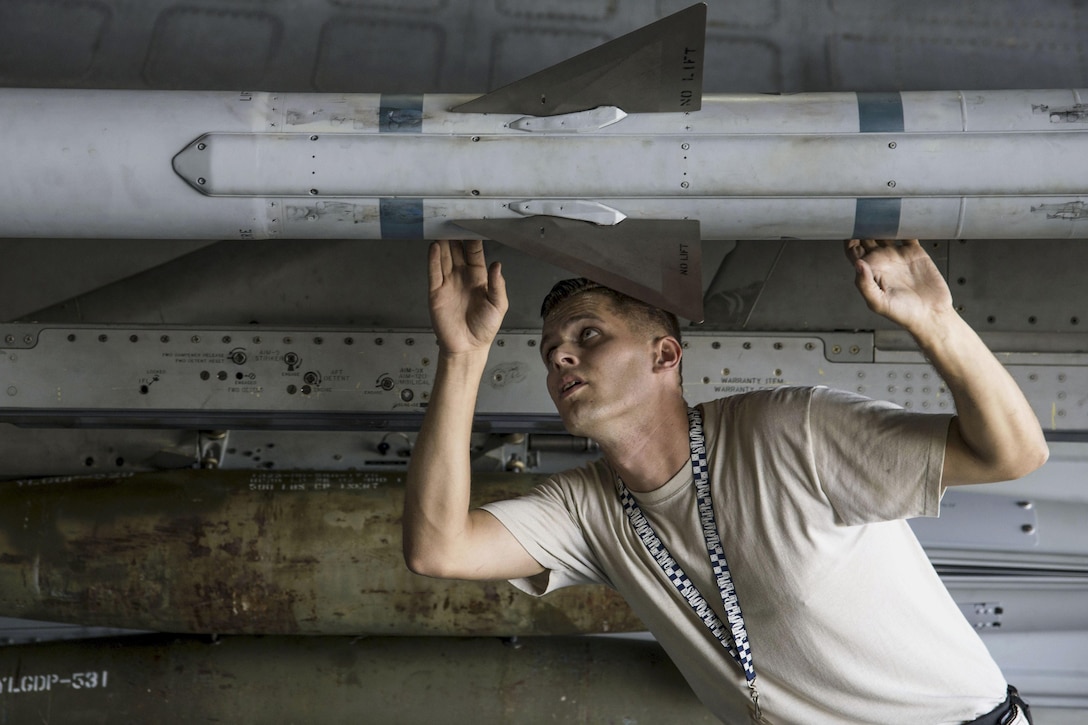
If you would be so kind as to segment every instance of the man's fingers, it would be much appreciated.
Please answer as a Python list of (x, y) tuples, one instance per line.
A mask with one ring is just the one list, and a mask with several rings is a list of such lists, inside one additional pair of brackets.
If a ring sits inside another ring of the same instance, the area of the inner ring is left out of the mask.
[(449, 240), (441, 240), (431, 243), (428, 254), (428, 273), (431, 292), (435, 291), (445, 283), (451, 276), (453, 272), (453, 246)]
[(464, 244), (464, 261), (471, 266), (486, 266), (483, 248), (483, 244), (482, 240), (467, 240)]
[(488, 297), (492, 304), (500, 308), (504, 309), (507, 301), (505, 280), (501, 271), (501, 263), (496, 261), (492, 263), (488, 269)]
[(444, 256), (448, 261), (448, 245), (441, 241), (434, 241), (430, 246), (428, 252), (428, 271), (429, 291), (432, 293), (441, 287), (446, 273), (444, 269)]
[(462, 242), (457, 240), (449, 240), (448, 243), (453, 267), (464, 265), (465, 260), (464, 255), (464, 250)]
[(869, 306), (872, 308), (878, 301), (883, 292), (882, 288), (875, 278), (874, 273), (869, 264), (862, 259), (855, 260), (855, 284), (858, 289)]
[(851, 239), (845, 241), (844, 251), (849, 261), (853, 263), (863, 255), (864, 251), (861, 246), (861, 241), (858, 239)]

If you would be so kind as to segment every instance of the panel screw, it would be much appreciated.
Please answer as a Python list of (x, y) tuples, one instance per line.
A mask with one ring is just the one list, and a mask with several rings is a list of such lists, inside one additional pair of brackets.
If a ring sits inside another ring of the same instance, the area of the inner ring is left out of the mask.
[(893, 180), (892, 180), (888, 182), (887, 185), (889, 188), (893, 188), (896, 186), (896, 182)]
[(894, 149), (898, 147), (897, 146), (896, 142), (893, 141), (888, 144), (888, 148), (890, 149)]
[(199, 151), (200, 150), (205, 150), (206, 148), (206, 144), (204, 143), (199, 143), (197, 147)]
[(690, 182), (684, 181), (681, 183), (681, 187), (685, 189), (689, 188), (690, 184), (688, 183)]

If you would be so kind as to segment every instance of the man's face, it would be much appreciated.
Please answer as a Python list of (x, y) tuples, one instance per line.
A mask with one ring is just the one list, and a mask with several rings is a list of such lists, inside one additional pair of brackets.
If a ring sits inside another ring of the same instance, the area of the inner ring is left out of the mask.
[(611, 300), (604, 296), (590, 292), (577, 295), (563, 302), (546, 320), (542, 332), (541, 353), (547, 368), (548, 391), (569, 433), (600, 438), (600, 432), (610, 430), (601, 426), (625, 425), (625, 414), (640, 414), (639, 404), (645, 402), (652, 376), (655, 355), (653, 335), (633, 325), (618, 313)]

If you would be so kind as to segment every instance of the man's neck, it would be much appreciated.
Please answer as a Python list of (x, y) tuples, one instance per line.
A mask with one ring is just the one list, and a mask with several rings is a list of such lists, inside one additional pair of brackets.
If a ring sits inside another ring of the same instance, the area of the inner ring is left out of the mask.
[(687, 411), (686, 403), (680, 398), (677, 402), (646, 416), (638, 425), (627, 427), (610, 440), (598, 440), (605, 457), (630, 491), (642, 493), (653, 491), (667, 483), (686, 463), (690, 457)]

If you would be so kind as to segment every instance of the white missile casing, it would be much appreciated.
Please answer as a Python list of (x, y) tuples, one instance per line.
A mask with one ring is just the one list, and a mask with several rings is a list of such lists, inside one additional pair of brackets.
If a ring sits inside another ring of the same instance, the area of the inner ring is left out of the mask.
[(793, 95), (703, 95), (701, 111), (668, 113), (574, 113), (537, 122), (523, 114), (462, 113), (449, 110), (474, 97), (461, 95), (315, 94), (0, 89), (0, 235), (6, 237), (244, 239), (422, 239), (480, 237), (454, 224), (454, 220), (517, 220), (539, 211), (575, 219), (698, 220), (703, 239), (849, 238), (854, 236), (916, 238), (1088, 238), (1088, 107), (1083, 90), (797, 94)]

